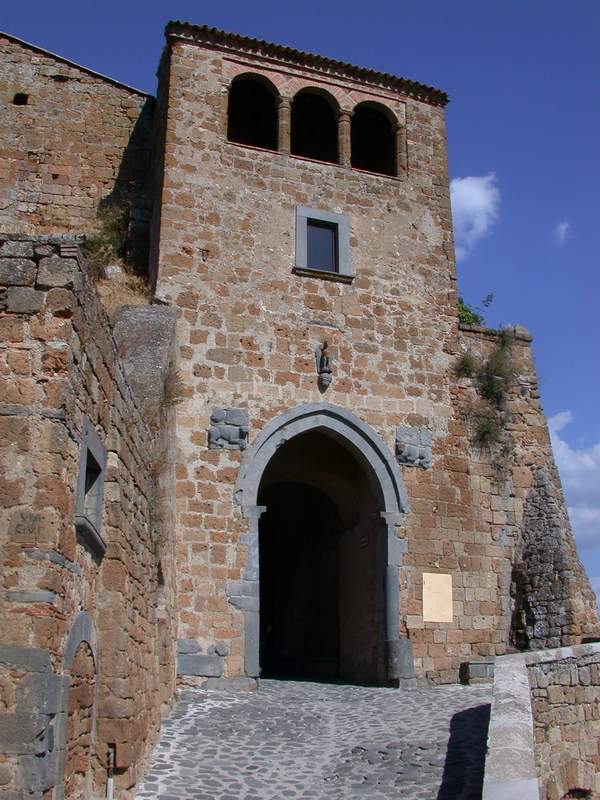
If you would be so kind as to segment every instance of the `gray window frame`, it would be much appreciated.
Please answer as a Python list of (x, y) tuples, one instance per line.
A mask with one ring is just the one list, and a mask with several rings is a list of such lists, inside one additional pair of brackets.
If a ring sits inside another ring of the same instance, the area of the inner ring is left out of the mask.
[[(304, 275), (313, 275), (325, 278), (350, 280), (354, 277), (351, 266), (350, 253), (350, 228), (348, 216), (344, 214), (326, 211), (304, 206), (296, 206), (295, 266), (294, 272)], [(337, 268), (336, 272), (315, 269), (308, 266), (307, 260), (308, 219), (336, 225), (337, 231)]]
[[(77, 482), (75, 512), (75, 526), (78, 534), (98, 555), (102, 556), (108, 547), (101, 533), (103, 506), (104, 483), (106, 475), (107, 456), (105, 447), (88, 417), (84, 418), (81, 440), (79, 462), (79, 470)], [(99, 475), (96, 482), (97, 487), (91, 508), (86, 501), (86, 475), (90, 453), (99, 468)]]

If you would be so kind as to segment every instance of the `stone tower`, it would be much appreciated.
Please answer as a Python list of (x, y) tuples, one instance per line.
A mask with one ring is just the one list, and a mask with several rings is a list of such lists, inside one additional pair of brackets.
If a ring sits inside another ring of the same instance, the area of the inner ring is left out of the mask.
[[(159, 105), (164, 157), (160, 179), (160, 222), (153, 249), (157, 298), (178, 308), (179, 364), (189, 391), (178, 418), (177, 529), (180, 675), (255, 676), (269, 672), (336, 675), (344, 679), (394, 684), (417, 676), (456, 681), (460, 663), (505, 652), (526, 601), (530, 639), (548, 642), (568, 641), (586, 630), (586, 614), (565, 612), (578, 601), (564, 597), (563, 614), (548, 622), (545, 604), (524, 596), (535, 589), (512, 571), (513, 554), (531, 538), (523, 510), (537, 481), (558, 488), (525, 330), (513, 331), (510, 348), (519, 374), (501, 456), (473, 443), (469, 409), (477, 393), (473, 381), (455, 376), (456, 360), (465, 349), (484, 357), (501, 344), (498, 332), (459, 331), (444, 122), (445, 93), (431, 87), (284, 47), (175, 21), (167, 27), (167, 45), (160, 71)], [(549, 547), (574, 552), (564, 513)], [(592, 594), (584, 580), (585, 606), (595, 622)]]
[[(0, 34), (0, 568), (0, 784), (6, 797), (104, 797), (110, 776), (120, 797), (130, 797), (180, 683), (254, 687), (260, 675), (316, 676), (384, 685), (458, 681), (460, 669), (488, 670), (488, 661), (512, 649), (549, 648), (599, 635), (594, 595), (576, 552), (540, 402), (528, 333), (521, 327), (500, 331), (458, 325), (442, 91), (419, 83), (214, 29), (175, 22), (168, 24), (157, 99), (9, 35)], [(90, 237), (99, 237), (105, 210), (117, 211), (125, 253), (148, 254), (151, 291), (123, 296), (90, 259)]]

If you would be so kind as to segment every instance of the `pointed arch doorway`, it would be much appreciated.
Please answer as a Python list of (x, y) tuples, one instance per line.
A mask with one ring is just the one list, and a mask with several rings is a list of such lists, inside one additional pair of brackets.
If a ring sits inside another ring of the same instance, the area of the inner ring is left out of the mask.
[(377, 433), (347, 410), (324, 403), (300, 406), (271, 421), (255, 438), (241, 466), (235, 495), (249, 521), (248, 560), (244, 582), (230, 586), (230, 601), (245, 612), (245, 673), (250, 676), (275, 674), (299, 677), (336, 678), (350, 682), (393, 684), (414, 676), (411, 642), (399, 634), (399, 568), (404, 547), (396, 532), (408, 507), (404, 488), (396, 463)]

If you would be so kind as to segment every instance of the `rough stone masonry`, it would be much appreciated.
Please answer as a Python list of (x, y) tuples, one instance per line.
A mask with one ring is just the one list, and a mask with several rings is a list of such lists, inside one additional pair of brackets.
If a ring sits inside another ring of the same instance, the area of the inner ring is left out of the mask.
[[(520, 326), (505, 332), (459, 326), (444, 122), (445, 93), (413, 81), (201, 26), (169, 22), (155, 99), (8, 35), (0, 35), (0, 373), (1, 620), (0, 677), (0, 794), (4, 799), (103, 796), (110, 773), (119, 798), (132, 796), (178, 685), (255, 688), (261, 674), (392, 686), (458, 682), (459, 674), (486, 675), (494, 658), (511, 650), (573, 645), (600, 632), (594, 596), (575, 549), (538, 392), (530, 335)], [(124, 210), (128, 221), (126, 247), (146, 253), (152, 302), (107, 316), (78, 243), (102, 226), (97, 212), (108, 205)]]

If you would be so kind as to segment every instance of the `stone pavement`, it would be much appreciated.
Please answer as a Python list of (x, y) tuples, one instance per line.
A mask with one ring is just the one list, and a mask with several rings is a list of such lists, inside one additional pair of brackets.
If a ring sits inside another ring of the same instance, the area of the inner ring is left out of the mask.
[(491, 688), (452, 686), (400, 690), (304, 682), (262, 680), (259, 692), (247, 693), (196, 690), (185, 692), (173, 715), (164, 722), (160, 743), (136, 798), (170, 800), (306, 800), (357, 798), (372, 800), (480, 800)]

